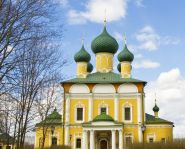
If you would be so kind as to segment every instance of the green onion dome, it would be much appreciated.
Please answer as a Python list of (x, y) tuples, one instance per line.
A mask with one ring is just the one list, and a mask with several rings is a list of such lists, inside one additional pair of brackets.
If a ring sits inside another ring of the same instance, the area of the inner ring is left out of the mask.
[(84, 45), (82, 45), (81, 49), (75, 54), (74, 59), (76, 62), (89, 62), (91, 58), (90, 54), (85, 50)]
[(128, 49), (126, 43), (125, 46), (123, 50), (118, 54), (118, 59), (120, 62), (125, 61), (132, 62), (134, 58), (134, 56)]
[(96, 116), (93, 120), (94, 122), (101, 121), (114, 121), (114, 119), (110, 116), (108, 115), (104, 112), (103, 111), (100, 115)]
[(87, 72), (91, 73), (93, 70), (93, 65), (90, 63), (88, 63), (87, 66)]
[(160, 111), (159, 110), (159, 108), (156, 103), (154, 107), (153, 106), (153, 111), (156, 112)]
[(120, 62), (117, 66), (118, 71), (121, 72), (121, 64)]
[(92, 41), (91, 47), (93, 52), (96, 53), (102, 52), (106, 52), (114, 54), (117, 52), (118, 48), (118, 44), (116, 40), (107, 32), (106, 28), (105, 26), (103, 32)]

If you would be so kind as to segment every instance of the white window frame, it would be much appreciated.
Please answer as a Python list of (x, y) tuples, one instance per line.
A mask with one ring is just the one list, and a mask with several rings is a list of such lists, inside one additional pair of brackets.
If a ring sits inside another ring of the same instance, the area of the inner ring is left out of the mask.
[(109, 113), (108, 104), (101, 104), (97, 107), (99, 107), (98, 110), (98, 115), (102, 114), (101, 113), (101, 108), (106, 108), (106, 114), (109, 115)]
[(131, 138), (131, 143), (135, 142), (134, 141), (134, 138), (132, 133), (128, 133), (124, 134), (124, 141), (126, 146), (126, 138)]
[[(82, 147), (82, 138), (78, 136), (76, 138), (75, 136), (74, 148), (75, 149), (81, 149)], [(77, 148), (76, 145), (77, 141), (76, 143), (77, 139), (81, 139), (81, 148)]]
[[(75, 106), (75, 111), (74, 109), (75, 113), (74, 116), (75, 114), (75, 122), (78, 123), (82, 123), (86, 120), (84, 120), (85, 118), (85, 106), (80, 104), (79, 104)], [(77, 120), (77, 108), (82, 108), (83, 110), (82, 116), (82, 120)]]
[[(133, 110), (132, 105), (127, 103), (128, 104), (123, 105), (123, 109), (122, 107), (123, 111), (122, 110), (123, 115), (122, 116), (123, 122), (128, 123), (132, 123), (133, 121)], [(130, 108), (130, 120), (125, 120), (125, 108)]]
[(153, 144), (155, 141), (155, 137), (156, 139), (155, 134), (147, 134), (147, 142), (150, 143), (150, 138), (153, 138)]

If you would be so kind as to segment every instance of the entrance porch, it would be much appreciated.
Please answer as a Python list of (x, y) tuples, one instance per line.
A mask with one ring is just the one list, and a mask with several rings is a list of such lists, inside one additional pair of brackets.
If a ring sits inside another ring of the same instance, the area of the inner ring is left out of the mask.
[(113, 122), (106, 122), (100, 123), (96, 122), (96, 124), (94, 123), (90, 125), (83, 126), (82, 143), (82, 149), (123, 149), (123, 124), (116, 124)]

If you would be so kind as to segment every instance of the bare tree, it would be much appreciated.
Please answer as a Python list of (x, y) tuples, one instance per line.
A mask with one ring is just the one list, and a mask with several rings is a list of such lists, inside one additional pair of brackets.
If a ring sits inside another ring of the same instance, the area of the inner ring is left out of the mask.
[[(9, 82), (9, 80), (15, 79), (14, 78), (11, 72), (19, 63), (20, 59), (19, 58), (20, 55), (14, 53), (19, 53), (22, 49), (26, 42), (35, 38), (35, 34), (37, 34), (37, 38), (44, 38), (49, 35), (53, 37), (56, 33), (60, 33), (60, 31), (58, 32), (51, 32), (51, 18), (54, 18), (51, 15), (54, 9), (54, 3), (50, 0), (0, 0), (0, 56), (0, 89), (2, 95), (3, 91), (2, 91)], [(45, 29), (45, 34), (43, 34), (43, 29)]]
[[(54, 108), (55, 106), (55, 109), (58, 101), (57, 100), (59, 86), (58, 82), (56, 85), (56, 80), (58, 80), (55, 76), (53, 79), (54, 82), (50, 82), (50, 83), (40, 90), (40, 94), (39, 94), (38, 98), (35, 103), (36, 103), (35, 106), (38, 112), (38, 118), (40, 122), (41, 120), (40, 126), (39, 126), (41, 130), (42, 134), (41, 133), (42, 139), (40, 146), (40, 149), (44, 149), (45, 142), (47, 133), (48, 133), (48, 128), (49, 128), (52, 126), (48, 125), (48, 123), (47, 119), (49, 115)], [(49, 119), (49, 123), (55, 123), (50, 120)]]

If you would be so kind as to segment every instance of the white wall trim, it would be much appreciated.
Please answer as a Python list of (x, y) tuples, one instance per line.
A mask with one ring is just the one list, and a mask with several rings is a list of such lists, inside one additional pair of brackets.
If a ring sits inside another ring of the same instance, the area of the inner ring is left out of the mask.
[(89, 87), (85, 84), (74, 84), (70, 87), (69, 92), (70, 93), (90, 93)]
[(95, 93), (116, 93), (116, 91), (115, 87), (111, 84), (97, 84), (93, 87), (92, 92)]
[(138, 93), (138, 89), (136, 85), (134, 84), (128, 83), (124, 83), (126, 84), (121, 84), (118, 88), (118, 93)]

